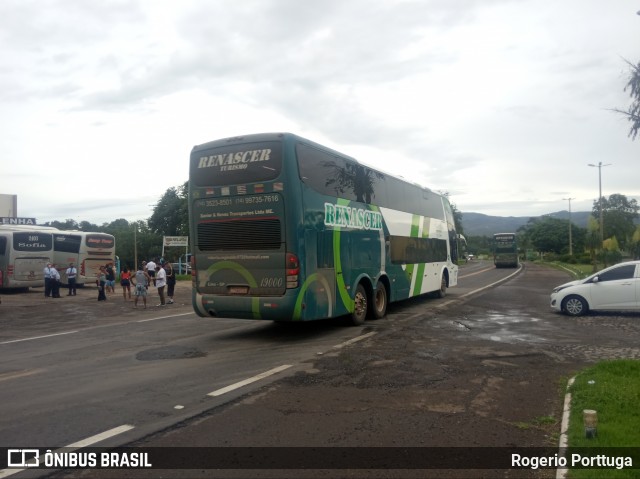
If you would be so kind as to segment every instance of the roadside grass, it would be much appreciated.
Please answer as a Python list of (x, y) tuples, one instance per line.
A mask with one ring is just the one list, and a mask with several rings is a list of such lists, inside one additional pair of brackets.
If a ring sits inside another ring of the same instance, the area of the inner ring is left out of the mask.
[(540, 429), (547, 430), (547, 426), (556, 426), (558, 423), (557, 419), (552, 416), (541, 416), (533, 419), (529, 422), (519, 422), (515, 424), (518, 428), (523, 430), (534, 429)]
[[(553, 267), (570, 273), (573, 277), (573, 279), (582, 279), (587, 277), (594, 273), (594, 269), (593, 265), (589, 264), (571, 264), (554, 261), (545, 263)], [(605, 267), (602, 265), (598, 265), (596, 271), (597, 271)]]
[[(576, 376), (573, 384), (569, 389), (572, 395), (568, 434), (568, 447), (573, 448), (634, 448), (634, 466), (639, 468), (637, 453), (640, 440), (640, 361), (627, 359), (604, 361), (582, 371)], [(570, 469), (568, 477), (572, 479), (621, 478), (637, 478), (640, 474), (638, 469), (608, 469), (589, 468), (587, 469)], [(586, 438), (583, 415), (585, 409), (597, 410), (598, 423), (596, 437)], [(622, 451), (613, 451), (612, 456), (619, 456)]]

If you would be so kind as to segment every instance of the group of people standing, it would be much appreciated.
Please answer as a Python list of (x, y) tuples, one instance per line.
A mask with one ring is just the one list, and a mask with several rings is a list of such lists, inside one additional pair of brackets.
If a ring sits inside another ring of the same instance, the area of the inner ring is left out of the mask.
[(104, 266), (100, 266), (96, 279), (96, 284), (98, 287), (98, 301), (106, 301), (107, 299), (106, 293), (109, 292), (115, 293), (115, 283), (116, 273), (112, 263), (108, 263)]
[[(176, 281), (175, 273), (171, 263), (161, 260), (157, 263), (152, 260), (148, 262), (143, 261), (137, 271), (133, 273), (126, 267), (121, 271), (120, 278), (124, 301), (131, 300), (131, 290), (134, 286), (134, 307), (137, 308), (139, 298), (142, 298), (145, 309), (147, 304), (147, 294), (149, 286), (153, 285), (158, 291), (160, 302), (157, 306), (162, 306), (175, 303), (173, 299)], [(98, 288), (98, 301), (106, 301), (108, 292), (115, 293), (116, 272), (112, 262), (100, 267), (96, 277), (96, 284)], [(54, 264), (48, 263), (44, 270), (45, 297), (60, 298), (60, 274)], [(76, 296), (77, 270), (72, 262), (66, 270), (68, 292), (67, 296)]]
[[(134, 295), (134, 308), (136, 308), (141, 297), (145, 308), (147, 304), (147, 294), (149, 286), (153, 285), (157, 290), (161, 302), (156, 306), (163, 306), (174, 303), (173, 299), (176, 281), (175, 273), (171, 264), (162, 260), (159, 261), (159, 265), (152, 260), (148, 262), (143, 261), (133, 276), (127, 270), (128, 276), (127, 285), (123, 284), (121, 274), (121, 283), (126, 301), (127, 293), (130, 300), (130, 294), (131, 282), (135, 286)], [(166, 295), (168, 299), (165, 299), (165, 286), (167, 289)]]
[[(44, 277), (44, 293), (45, 297), (60, 298), (60, 283), (61, 277), (59, 272), (55, 265), (51, 263), (47, 263), (47, 266), (43, 269)], [(77, 270), (72, 262), (66, 270), (68, 291), (67, 297), (68, 296), (76, 295), (76, 282)]]

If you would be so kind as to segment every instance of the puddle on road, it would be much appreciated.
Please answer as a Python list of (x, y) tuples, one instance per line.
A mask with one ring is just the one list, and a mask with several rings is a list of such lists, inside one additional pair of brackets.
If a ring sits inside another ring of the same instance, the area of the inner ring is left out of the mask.
[(475, 334), (480, 338), (488, 339), (495, 342), (511, 343), (526, 342), (546, 342), (545, 338), (531, 333), (530, 329), (526, 325), (535, 325), (542, 320), (530, 315), (523, 311), (519, 310), (510, 310), (505, 312), (489, 311), (479, 314), (466, 316), (461, 320), (451, 320), (450, 323), (458, 330)]
[(484, 316), (478, 316), (474, 319), (481, 321), (489, 321), (498, 324), (514, 324), (526, 322), (527, 323), (536, 323), (540, 321), (540, 318), (536, 318), (520, 310), (511, 310), (506, 312), (488, 311), (485, 318)]
[(185, 359), (205, 357), (207, 354), (194, 347), (176, 346), (165, 346), (167, 347), (162, 347), (139, 352), (136, 356), (136, 359), (142, 361), (164, 360), (171, 359)]

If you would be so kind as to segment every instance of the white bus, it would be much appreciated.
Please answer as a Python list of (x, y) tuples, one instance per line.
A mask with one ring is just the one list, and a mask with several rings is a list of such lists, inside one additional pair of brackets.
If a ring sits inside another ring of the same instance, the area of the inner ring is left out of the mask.
[(70, 263), (74, 263), (77, 270), (76, 284), (81, 285), (94, 282), (100, 267), (110, 263), (116, 264), (115, 251), (115, 237), (109, 234), (96, 232), (70, 231), (58, 231), (53, 233), (54, 262), (58, 267), (61, 274), (61, 282), (67, 284), (66, 270)]
[(1, 228), (0, 233), (0, 288), (21, 288), (38, 287), (44, 285), (44, 269), (48, 262), (52, 262), (53, 252), (53, 233), (40, 230)]
[(53, 249), (51, 262), (55, 264), (61, 276), (61, 283), (67, 284), (67, 278), (66, 271), (70, 263), (74, 263), (77, 270), (76, 284), (94, 283), (100, 266), (104, 266), (108, 263), (116, 264), (115, 245), (115, 236), (100, 232), (70, 231), (60, 230), (54, 227), (45, 226), (1, 225), (0, 230), (31, 231), (39, 231), (51, 233), (53, 238)]

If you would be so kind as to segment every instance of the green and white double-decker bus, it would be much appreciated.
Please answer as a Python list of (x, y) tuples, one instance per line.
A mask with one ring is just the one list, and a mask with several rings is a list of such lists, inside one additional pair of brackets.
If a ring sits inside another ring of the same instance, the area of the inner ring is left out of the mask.
[(494, 263), (497, 268), (504, 267), (518, 267), (519, 263), (518, 256), (517, 237), (515, 233), (497, 233), (493, 235), (493, 243)]
[(189, 184), (190, 245), (192, 250), (193, 306), (199, 316), (294, 321), (311, 320), (350, 315), (353, 324), (362, 324), (367, 317), (379, 318), (385, 315), (388, 303), (427, 293), (445, 296), (447, 288), (458, 284), (458, 249), (453, 213), (447, 198), (430, 190), (370, 168), (336, 151), (289, 133), (271, 133), (223, 139), (196, 146), (191, 152)]

